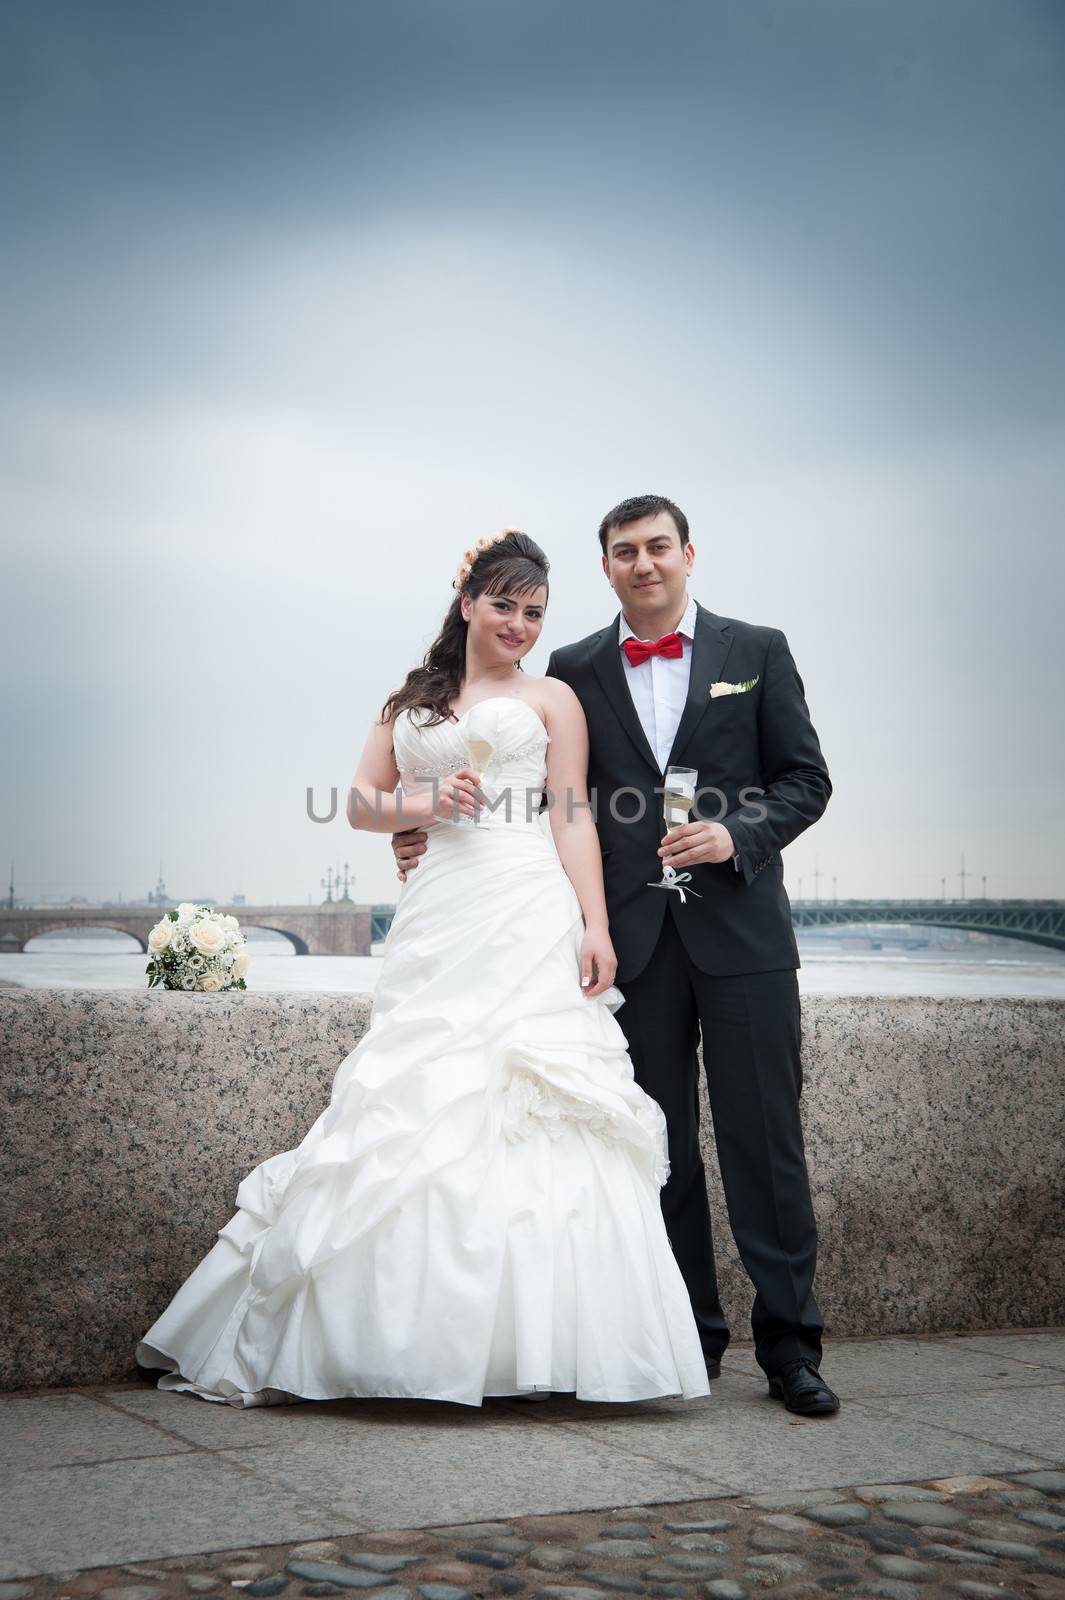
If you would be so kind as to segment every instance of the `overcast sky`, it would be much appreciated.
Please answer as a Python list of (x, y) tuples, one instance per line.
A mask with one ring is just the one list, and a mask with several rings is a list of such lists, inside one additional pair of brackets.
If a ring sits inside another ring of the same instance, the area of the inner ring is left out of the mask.
[(552, 599), (529, 670), (618, 611), (598, 563), (597, 523), (608, 506), (634, 492), (664, 492), (686, 508), (697, 553), (690, 589), (710, 610), (785, 630), (836, 787), (825, 817), (784, 853), (788, 887), (857, 896), (957, 893), (960, 858), (991, 895), (1065, 896), (1061, 609), (1065, 515), (1065, 8), (1056, 0), (287, 0), (5, 0), (0, 11), (0, 158), (4, 162), (0, 387), (5, 732), (0, 849), (22, 895), (144, 896), (162, 865), (172, 895), (307, 903), (331, 864), (350, 861), (361, 901), (395, 898), (388, 839), (306, 819), (305, 790), (347, 789), (372, 716), (438, 630), (464, 544), (509, 523), (527, 528), (552, 559)]

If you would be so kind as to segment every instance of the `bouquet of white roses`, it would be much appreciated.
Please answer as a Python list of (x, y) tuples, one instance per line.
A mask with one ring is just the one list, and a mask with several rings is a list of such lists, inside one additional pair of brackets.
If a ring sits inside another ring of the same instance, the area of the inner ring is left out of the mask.
[(245, 936), (240, 932), (238, 919), (228, 914), (222, 914), (206, 905), (185, 903), (172, 910), (151, 929), (148, 938), (149, 961), (146, 969), (151, 987), (161, 984), (170, 989), (207, 992), (246, 988), (245, 977), (250, 965)]

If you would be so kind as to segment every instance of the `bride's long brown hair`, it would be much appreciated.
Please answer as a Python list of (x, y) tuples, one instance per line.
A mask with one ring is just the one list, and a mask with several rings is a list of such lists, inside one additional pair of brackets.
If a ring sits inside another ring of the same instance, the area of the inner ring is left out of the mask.
[(457, 590), (438, 634), (420, 665), (410, 670), (402, 686), (391, 693), (382, 708), (379, 720), (387, 721), (403, 709), (425, 708), (433, 714), (421, 725), (432, 726), (450, 719), (450, 706), (457, 697), (464, 681), (468, 624), (461, 614), (461, 595), (466, 592), (475, 600), (482, 594), (517, 596), (548, 586), (549, 563), (542, 549), (526, 534), (517, 530), (508, 530), (505, 537), (479, 550), (461, 589)]

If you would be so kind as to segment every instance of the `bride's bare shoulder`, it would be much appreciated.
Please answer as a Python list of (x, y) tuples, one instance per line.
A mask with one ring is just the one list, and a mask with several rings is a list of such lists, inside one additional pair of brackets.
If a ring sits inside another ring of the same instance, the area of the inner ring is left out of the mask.
[(530, 678), (526, 687), (532, 690), (531, 698), (535, 696), (546, 719), (550, 719), (551, 715), (564, 715), (582, 711), (580, 701), (570, 686), (560, 679), (552, 677)]

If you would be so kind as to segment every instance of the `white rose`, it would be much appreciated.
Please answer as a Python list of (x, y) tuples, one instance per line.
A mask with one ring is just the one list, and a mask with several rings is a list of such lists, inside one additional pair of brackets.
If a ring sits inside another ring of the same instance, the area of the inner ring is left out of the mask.
[(148, 936), (148, 950), (151, 955), (158, 955), (170, 946), (173, 936), (173, 925), (170, 919), (166, 918), (152, 928)]
[(202, 918), (189, 928), (188, 934), (191, 944), (203, 954), (214, 954), (221, 948), (224, 941), (224, 934), (217, 924)]
[(207, 972), (201, 977), (199, 987), (204, 992), (215, 992), (222, 988), (222, 978), (214, 972)]
[(234, 957), (232, 968), (232, 975), (236, 980), (245, 977), (250, 967), (250, 957), (246, 951), (241, 951)]
[(239, 930), (239, 923), (238, 919), (230, 914), (224, 914), (221, 918), (222, 926), (231, 931)]
[(177, 907), (179, 923), (184, 925), (192, 921), (196, 914), (196, 908), (192, 903), (184, 902)]
[(735, 692), (735, 686), (728, 682), (716, 682), (710, 684), (710, 697), (717, 697)]

